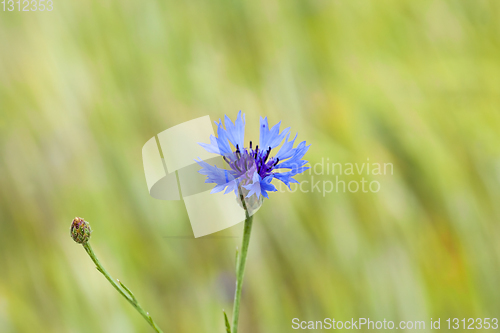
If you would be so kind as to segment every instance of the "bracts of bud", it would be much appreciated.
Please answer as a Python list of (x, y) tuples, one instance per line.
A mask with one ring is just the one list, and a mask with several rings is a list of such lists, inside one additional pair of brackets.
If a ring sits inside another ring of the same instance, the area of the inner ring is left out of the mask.
[(86, 244), (89, 240), (92, 231), (88, 222), (86, 222), (83, 218), (77, 217), (76, 216), (72, 223), (70, 230), (71, 236), (74, 241), (80, 244)]

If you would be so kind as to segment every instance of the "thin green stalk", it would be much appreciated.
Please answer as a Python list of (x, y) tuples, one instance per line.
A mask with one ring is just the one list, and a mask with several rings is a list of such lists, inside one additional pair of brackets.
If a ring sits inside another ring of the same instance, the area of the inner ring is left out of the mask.
[(105, 277), (120, 294), (133, 306), (150, 325), (154, 328), (156, 332), (163, 333), (163, 331), (158, 327), (149, 314), (139, 304), (132, 292), (123, 284), (118, 280), (115, 281), (104, 268), (99, 261), (92, 249), (89, 242), (83, 244), (83, 246), (90, 257), (96, 266), (96, 267)]
[(239, 312), (240, 306), (241, 294), (244, 275), (245, 267), (249, 244), (252, 227), (253, 216), (249, 216), (249, 213), (243, 196), (240, 191), (240, 197), (243, 207), (245, 210), (246, 218), (244, 224), (244, 230), (242, 243), (241, 250), (238, 256), (237, 269), (236, 267), (237, 273), (236, 288), (234, 301), (233, 314), (233, 318), (232, 333), (237, 333), (238, 331)]

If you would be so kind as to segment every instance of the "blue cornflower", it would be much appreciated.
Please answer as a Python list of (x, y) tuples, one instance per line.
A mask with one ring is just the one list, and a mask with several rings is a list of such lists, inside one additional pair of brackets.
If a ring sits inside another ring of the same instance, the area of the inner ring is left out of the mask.
[[(206, 183), (215, 183), (212, 193), (225, 190), (225, 194), (234, 191), (238, 196), (238, 191), (243, 191), (247, 198), (256, 195), (258, 199), (262, 196), (268, 198), (268, 191), (278, 191), (271, 182), (274, 178), (280, 180), (290, 188), (290, 183), (299, 183), (293, 177), (310, 168), (303, 166), (308, 162), (302, 158), (310, 146), (304, 141), (293, 147), (297, 135), (290, 141), (290, 128), (286, 128), (280, 133), (280, 122), (269, 129), (267, 117), (260, 119), (260, 145), (253, 146), (251, 140), (248, 147), (244, 147), (245, 115), (240, 111), (234, 124), (226, 114), (224, 128), (221, 120), (215, 122), (217, 126), (217, 137), (211, 135), (210, 144), (198, 143), (209, 152), (221, 155), (226, 163), (227, 168), (223, 169), (209, 164), (201, 160), (196, 162), (203, 168), (199, 172), (207, 176)], [(282, 145), (275, 155), (271, 156), (272, 149)]]

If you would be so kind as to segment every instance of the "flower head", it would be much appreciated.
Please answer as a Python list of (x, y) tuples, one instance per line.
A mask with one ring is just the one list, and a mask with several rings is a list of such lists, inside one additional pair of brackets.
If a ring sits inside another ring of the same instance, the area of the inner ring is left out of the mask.
[(91, 229), (89, 223), (84, 220), (85, 219), (76, 216), (72, 223), (70, 230), (72, 239), (76, 242), (80, 244), (84, 244), (87, 243), (91, 235), (92, 230)]
[[(217, 128), (217, 137), (210, 136), (210, 144), (200, 143), (208, 152), (219, 154), (223, 157), (227, 167), (223, 169), (200, 160), (196, 162), (203, 168), (199, 172), (207, 176), (206, 183), (215, 183), (212, 193), (225, 190), (225, 194), (233, 191), (237, 194), (245, 194), (246, 199), (254, 195), (259, 199), (261, 195), (268, 199), (268, 192), (277, 191), (276, 187), (270, 182), (274, 179), (280, 180), (290, 188), (290, 183), (299, 183), (292, 177), (303, 172), (309, 168), (304, 166), (308, 161), (301, 159), (310, 147), (304, 140), (293, 148), (297, 135), (290, 141), (290, 127), (280, 132), (280, 122), (270, 129), (267, 118), (260, 118), (260, 139), (259, 144), (254, 146), (251, 140), (246, 148), (244, 142), (245, 116), (240, 111), (234, 124), (226, 115), (224, 127), (222, 121), (216, 122)], [(277, 152), (272, 150), (282, 145)]]

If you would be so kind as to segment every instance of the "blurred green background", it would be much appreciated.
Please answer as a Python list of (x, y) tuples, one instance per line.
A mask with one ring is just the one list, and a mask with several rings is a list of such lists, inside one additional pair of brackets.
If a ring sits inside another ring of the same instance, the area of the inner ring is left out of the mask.
[[(149, 196), (142, 166), (141, 147), (150, 137), (172, 126), (208, 114), (214, 121), (227, 113), (234, 119), (239, 109), (246, 113), (247, 139), (257, 141), (259, 116), (268, 116), (271, 124), (280, 121), (312, 145), (306, 157), (313, 164), (329, 158), (330, 163), (394, 163), (394, 175), (363, 176), (381, 183), (379, 193), (273, 193), (255, 217), (245, 281), (240, 320), (242, 333), (292, 332), (292, 318), (307, 320), (366, 318), (374, 320), (442, 320), (449, 318), (500, 317), (500, 111), (500, 3), (496, 1), (156, 1), (55, 1), (53, 12), (0, 12), (0, 332), (152, 332), (148, 325), (96, 270), (82, 247), (74, 243), (69, 236), (70, 223), (76, 215), (87, 219), (93, 228), (92, 247), (111, 274), (125, 282), (165, 332), (224, 332), (222, 309), (231, 310), (234, 285), (234, 251), (241, 241), (242, 225), (195, 240), (182, 201), (159, 201)], [(336, 180), (332, 175), (316, 175), (317, 180)], [(344, 181), (362, 177), (342, 175)]]

